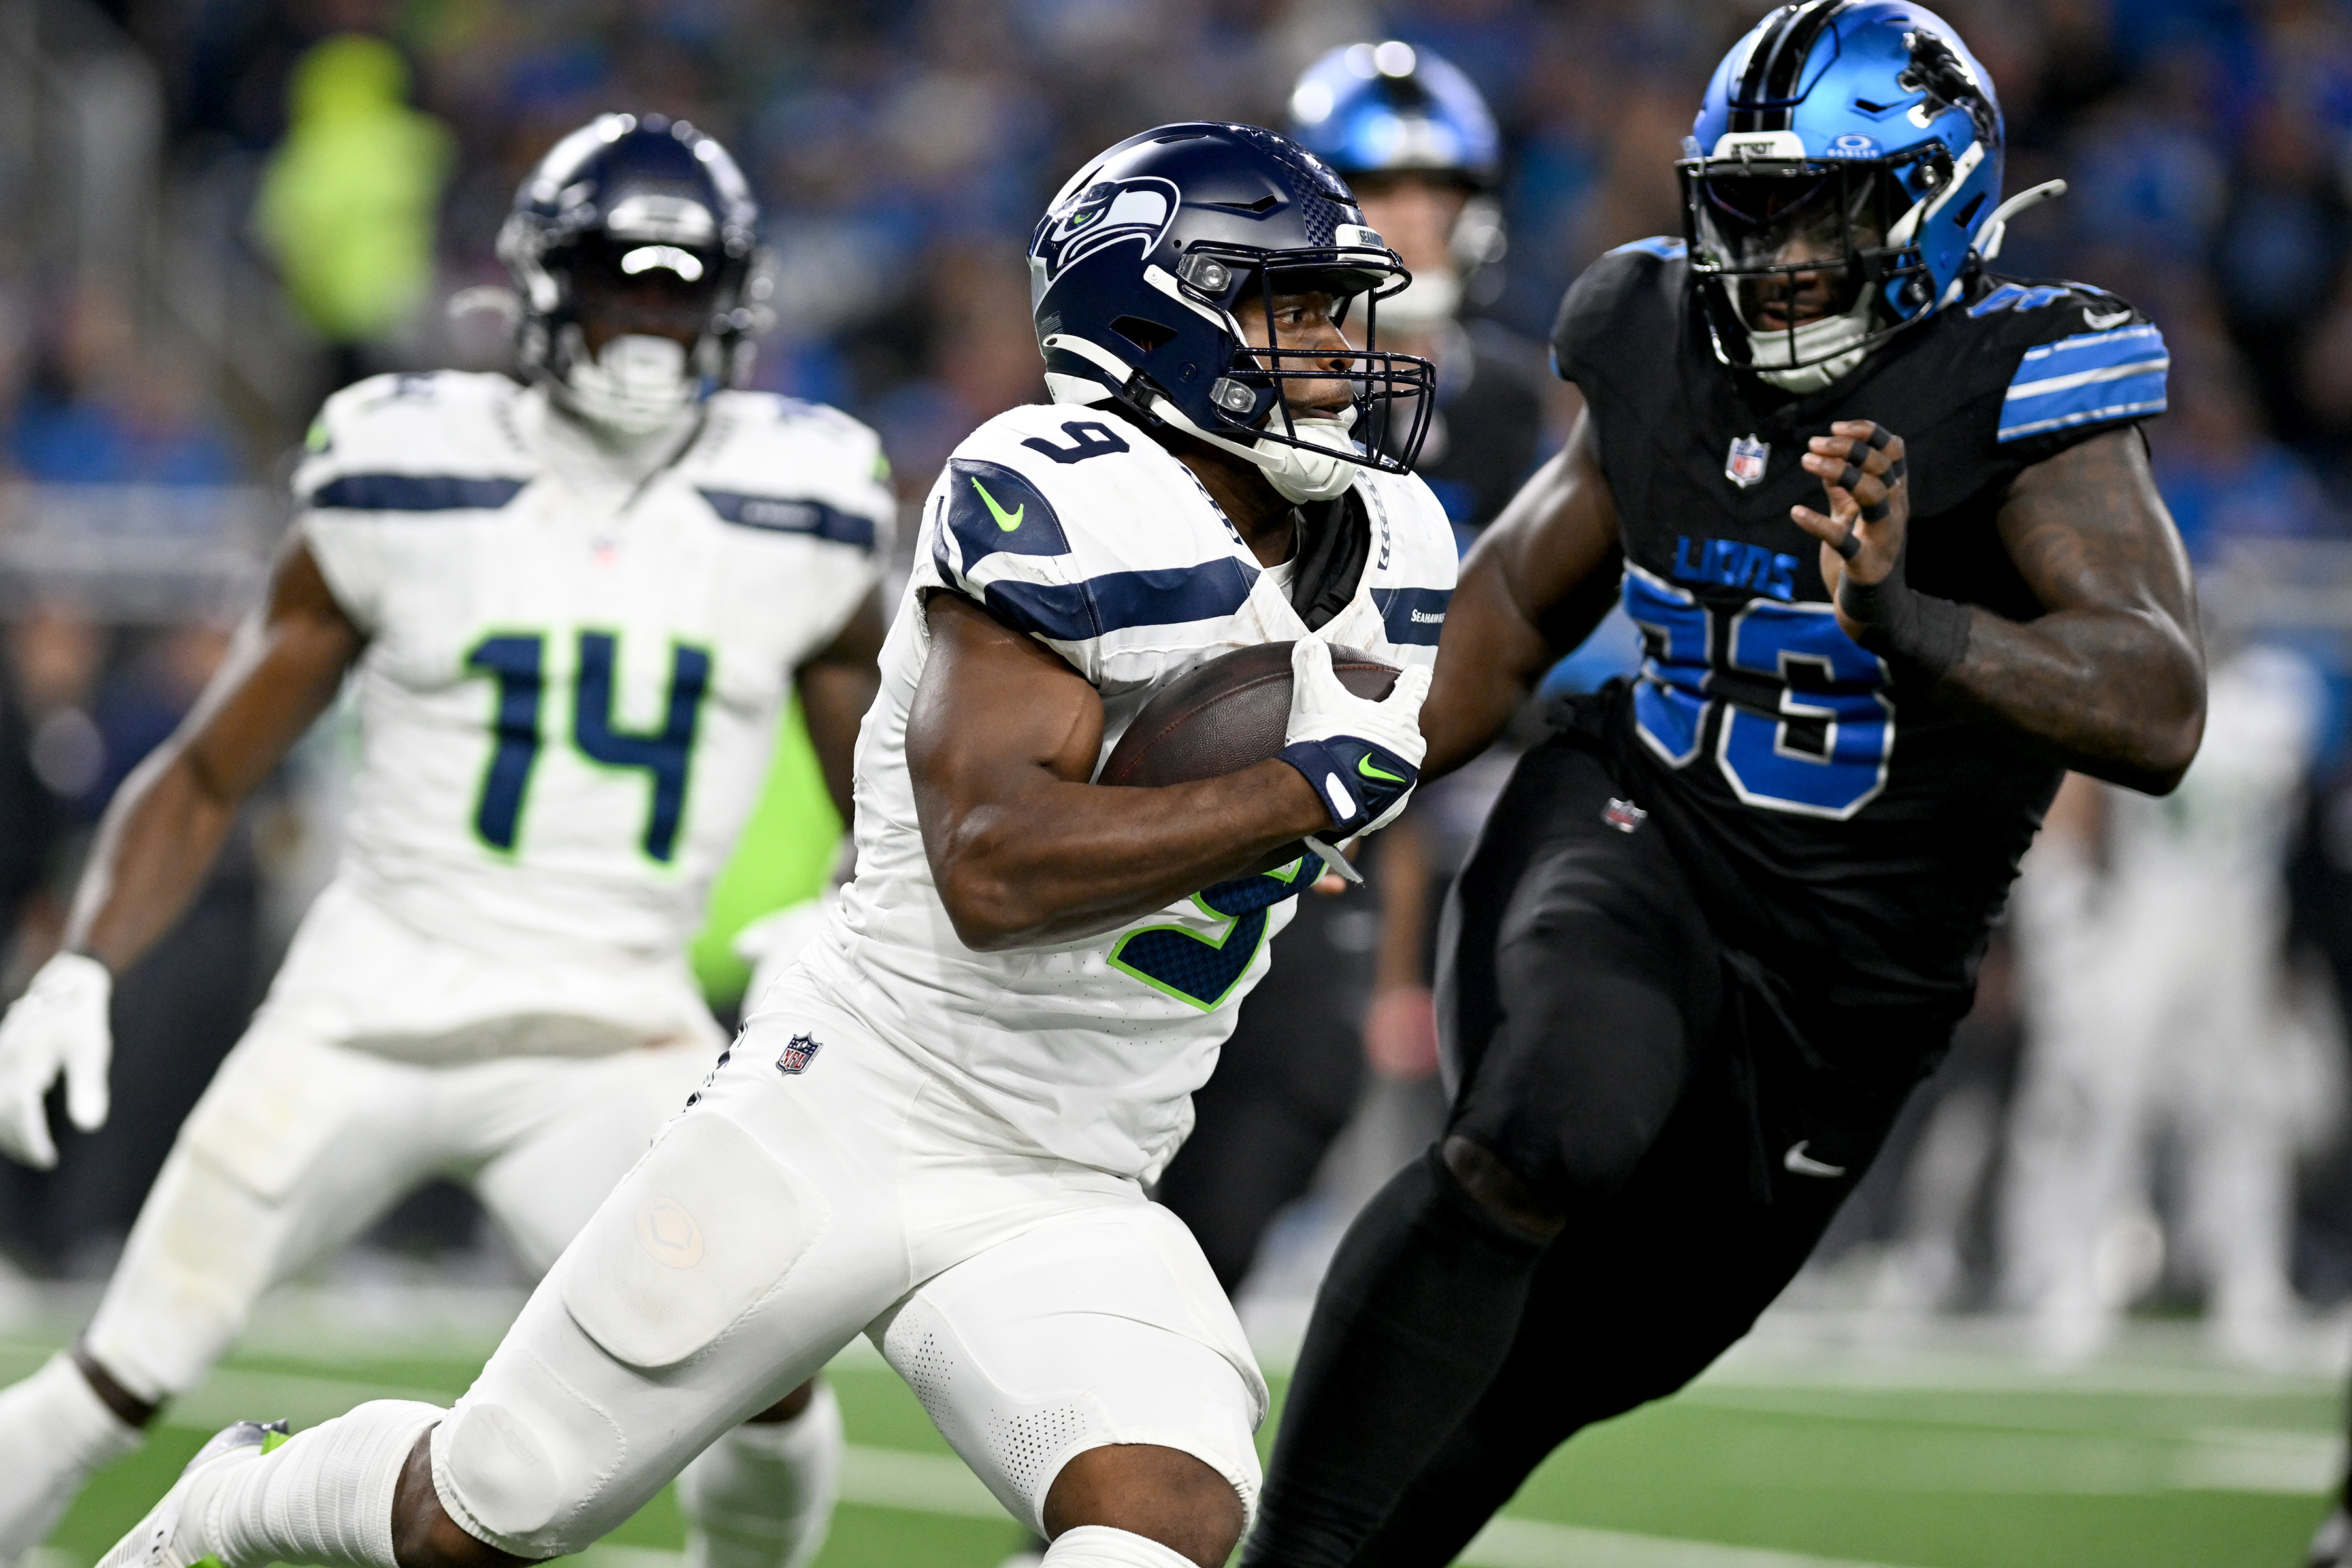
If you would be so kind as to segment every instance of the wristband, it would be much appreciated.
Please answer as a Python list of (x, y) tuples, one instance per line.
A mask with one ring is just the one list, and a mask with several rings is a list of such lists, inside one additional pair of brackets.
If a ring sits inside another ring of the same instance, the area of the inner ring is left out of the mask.
[(1352, 736), (1333, 736), (1319, 740), (1292, 742), (1276, 756), (1302, 773), (1330, 816), (1334, 843), (1367, 827), (1412, 789), (1419, 769), (1389, 751)]
[(1840, 607), (1852, 618), (1862, 623), (1861, 646), (1908, 668), (1932, 684), (1940, 679), (1965, 657), (1972, 618), (1968, 607), (1955, 601), (1917, 593), (1905, 584), (1899, 568), (1879, 584), (1861, 584), (1849, 573), (1842, 581), (1838, 595)]

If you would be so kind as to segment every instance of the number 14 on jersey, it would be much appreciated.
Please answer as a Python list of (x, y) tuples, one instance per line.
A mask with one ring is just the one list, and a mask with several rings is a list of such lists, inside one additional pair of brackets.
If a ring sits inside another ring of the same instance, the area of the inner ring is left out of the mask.
[[(577, 637), (571, 741), (583, 756), (606, 769), (644, 771), (651, 795), (640, 847), (650, 858), (667, 864), (675, 853), (700, 712), (710, 684), (711, 658), (707, 649), (674, 643), (662, 721), (650, 731), (624, 728), (614, 711), (620, 643), (612, 632), (582, 630)], [(473, 826), (484, 844), (507, 854), (515, 851), (530, 781), (543, 745), (541, 723), (547, 689), (547, 635), (542, 633), (499, 633), (484, 637), (466, 655), (466, 668), (496, 682), (497, 696), (491, 721), (494, 745), (483, 779)]]

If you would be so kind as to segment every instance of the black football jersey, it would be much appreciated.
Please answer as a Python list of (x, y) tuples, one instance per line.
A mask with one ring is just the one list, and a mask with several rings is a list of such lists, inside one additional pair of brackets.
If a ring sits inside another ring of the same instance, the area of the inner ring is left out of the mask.
[(1807, 441), (1839, 419), (1873, 419), (1906, 440), (1911, 504), (1906, 571), (1913, 587), (2024, 621), (2042, 613), (1997, 535), (1995, 515), (2019, 473), (2071, 445), (2162, 411), (2167, 358), (2158, 331), (2119, 298), (2085, 286), (1978, 276), (1960, 300), (1874, 351), (1860, 368), (1822, 392), (1795, 398), (1717, 361), (1694, 299), (1681, 242), (1649, 240), (1609, 254), (1585, 271), (1564, 299), (1553, 337), (1555, 366), (1585, 393), (1620, 521), (1626, 564), (1622, 602), (1647, 645), (1642, 671), (1614, 695), (1603, 721), (1609, 750), (1692, 869), (1727, 939), (1828, 1005), (1965, 1009), (1987, 933), (2061, 772), (1937, 705), (1839, 630), (1819, 569), (1819, 545), (1789, 517), (1793, 504), (1826, 510), (1822, 483), (1799, 467)]

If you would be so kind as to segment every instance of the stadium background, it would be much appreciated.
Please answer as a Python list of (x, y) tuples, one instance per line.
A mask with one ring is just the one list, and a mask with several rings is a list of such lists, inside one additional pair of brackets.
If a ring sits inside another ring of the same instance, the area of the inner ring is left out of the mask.
[[(879, 427), (910, 506), (965, 430), (1039, 390), (1021, 251), (1040, 205), (1083, 157), (1150, 123), (1213, 116), (1279, 124), (1296, 71), (1328, 46), (1390, 36), (1443, 53), (1479, 83), (1506, 131), (1508, 254), (1478, 291), (1483, 314), (1540, 339), (1562, 289), (1605, 247), (1680, 226), (1670, 166), (1712, 63), (1764, 7), (1753, 0), (1437, 0), (1392, 5), (1230, 0), (950, 0), (864, 5), (757, 0), (0, 0), (0, 894), (10, 995), (46, 955), (86, 836), (112, 789), (187, 708), (249, 598), (282, 521), (287, 461), (320, 395), (362, 373), (502, 363), (499, 318), (446, 308), (466, 289), (502, 281), (489, 243), (520, 174), (559, 134), (608, 107), (688, 117), (732, 146), (757, 185), (779, 267), (779, 313), (755, 384), (844, 406)], [(2338, 1373), (2352, 1347), (2352, 1160), (2345, 1154), (2341, 1029), (2323, 1025), (2298, 1135), (2294, 1319), (2257, 1354), (2223, 1355), (2199, 1329), (2200, 1285), (2161, 1246), (2171, 1207), (2159, 1133), (2147, 1215), (2123, 1235), (2134, 1318), (2105, 1351), (2056, 1366), (1998, 1308), (1999, 1126), (2030, 1036), (1999, 954), (1960, 1053), (1783, 1311), (1692, 1394), (1578, 1440), (1473, 1554), (1486, 1563), (1792, 1568), (1830, 1561), (1937, 1567), (2293, 1563), (2340, 1464)], [(2072, 194), (2017, 224), (2001, 270), (2095, 280), (2147, 308), (2172, 346), (2172, 412), (2152, 430), (2158, 471), (2221, 626), (2296, 651), (2328, 693), (2305, 801), (2279, 806), (2298, 964), (2323, 994), (2351, 967), (2352, 793), (2341, 771), (2352, 665), (2352, 517), (2341, 502), (2352, 431), (2352, 8), (2325, 0), (1955, 0), (1942, 6), (1994, 76), (2009, 121), (2009, 191), (2063, 174)], [(178, 1120), (230, 1041), (327, 864), (352, 735), (331, 720), (254, 810), (196, 911), (122, 987), (115, 1120), (46, 1177), (0, 1172), (0, 1374), (17, 1375), (77, 1323)], [(68, 1519), (44, 1568), (91, 1562), (213, 1423), (256, 1413), (317, 1420), (377, 1388), (458, 1390), (516, 1300), (512, 1268), (458, 1194), (434, 1191), (273, 1307), (240, 1357)], [(1013, 1540), (877, 1363), (838, 1369), (851, 1415), (851, 1498), (825, 1561), (994, 1563)], [(731, 873), (698, 959), (722, 1009), (742, 984), (728, 931), (824, 872), (824, 834), (782, 832)], [(1351, 1184), (1343, 1171), (1275, 1231), (1249, 1305), (1275, 1371)], [(769, 804), (780, 822), (821, 809), (804, 755), (785, 740)], [(607, 1556), (675, 1551), (676, 1520), (657, 1504)], [(1953, 1268), (1925, 1298), (1900, 1275), (1925, 1239)]]

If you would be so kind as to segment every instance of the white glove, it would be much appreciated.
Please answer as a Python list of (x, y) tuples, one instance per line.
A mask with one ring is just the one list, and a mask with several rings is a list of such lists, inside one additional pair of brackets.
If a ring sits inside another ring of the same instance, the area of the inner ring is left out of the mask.
[(744, 998), (747, 1016), (773, 981), (796, 962), (802, 952), (819, 936), (838, 901), (838, 889), (830, 889), (816, 897), (778, 909), (751, 922), (738, 932), (731, 945), (737, 956), (752, 963), (752, 973)]
[(102, 963), (84, 954), (59, 952), (40, 969), (21, 998), (0, 1019), (0, 1152), (41, 1170), (56, 1166), (58, 1154), (45, 1117), (44, 1096), (63, 1071), (69, 1120), (82, 1131), (94, 1131), (104, 1124), (110, 1108), (108, 1078), (111, 1049), (110, 1016), (111, 977)]
[(1352, 882), (1361, 879), (1331, 845), (1384, 827), (1402, 814), (1411, 795), (1426, 747), (1417, 719), (1430, 687), (1430, 670), (1423, 665), (1408, 666), (1398, 677), (1388, 698), (1376, 701), (1356, 697), (1340, 683), (1332, 668), (1328, 645), (1311, 637), (1293, 643), (1293, 696), (1285, 747), (1279, 756), (1304, 773), (1332, 816), (1332, 833), (1306, 839), (1328, 868)]

